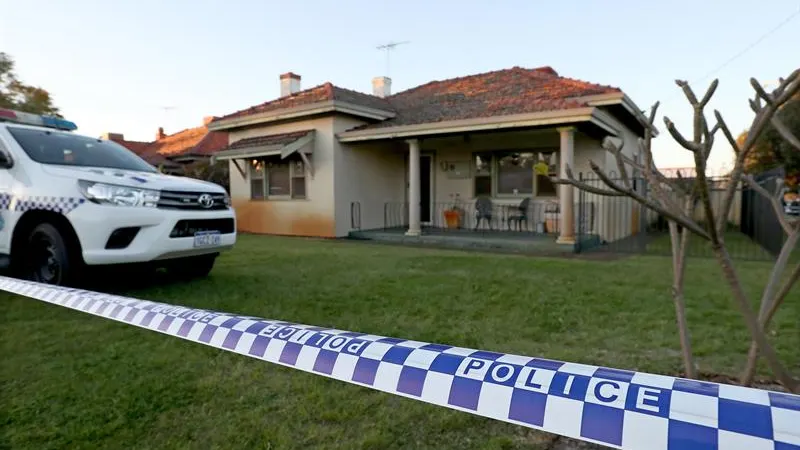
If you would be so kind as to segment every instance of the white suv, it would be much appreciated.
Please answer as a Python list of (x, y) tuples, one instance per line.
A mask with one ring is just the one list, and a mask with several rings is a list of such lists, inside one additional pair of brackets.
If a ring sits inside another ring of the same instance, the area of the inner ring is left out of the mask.
[(217, 184), (184, 177), (164, 175), (131, 151), (114, 142), (72, 133), (78, 127), (70, 121), (0, 108), (0, 265), (10, 266), (15, 276), (49, 284), (71, 285), (79, 281), (87, 266), (135, 263), (144, 263), (148, 266), (164, 266), (182, 276), (205, 276), (210, 272), (219, 253), (232, 248), (236, 240), (235, 215), (225, 189)]

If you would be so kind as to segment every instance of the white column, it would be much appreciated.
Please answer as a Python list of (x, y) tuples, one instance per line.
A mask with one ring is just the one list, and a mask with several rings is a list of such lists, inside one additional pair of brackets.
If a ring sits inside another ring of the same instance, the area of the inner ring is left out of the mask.
[[(575, 244), (574, 186), (567, 184), (560, 184), (559, 192), (560, 214), (560, 233), (556, 243), (563, 244)], [(574, 139), (575, 127), (565, 127), (563, 128), (558, 128), (560, 135), (560, 177), (566, 179), (567, 177), (566, 170), (568, 166), (574, 170)]]
[(417, 139), (406, 140), (409, 146), (409, 226), (408, 230), (405, 234), (409, 236), (418, 236), (421, 234), (420, 213), (421, 193), (420, 166), (420, 145)]

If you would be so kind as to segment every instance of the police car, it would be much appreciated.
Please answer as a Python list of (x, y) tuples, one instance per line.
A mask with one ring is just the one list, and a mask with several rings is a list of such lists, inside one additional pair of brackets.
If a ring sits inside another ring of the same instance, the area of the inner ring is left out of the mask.
[(165, 175), (126, 148), (112, 141), (77, 134), (75, 123), (63, 119), (0, 108), (0, 265), (11, 269), (13, 276), (49, 284), (74, 285), (81, 281), (90, 266), (127, 265), (131, 263), (138, 267), (167, 267), (170, 272), (185, 277), (201, 277), (209, 274), (218, 255), (234, 246), (237, 237), (234, 212), (225, 189), (217, 184), (184, 177)]

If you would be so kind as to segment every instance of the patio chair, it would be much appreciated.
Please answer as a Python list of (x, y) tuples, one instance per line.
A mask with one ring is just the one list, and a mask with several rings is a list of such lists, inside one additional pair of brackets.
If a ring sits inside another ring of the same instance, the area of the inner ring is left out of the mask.
[(488, 224), (490, 230), (492, 229), (493, 209), (493, 204), (490, 198), (486, 197), (478, 197), (475, 204), (476, 212), (476, 221), (474, 229), (477, 230), (480, 224), (481, 219), (485, 219)]
[(507, 226), (510, 231), (511, 229), (512, 222), (515, 222), (518, 230), (522, 231), (522, 222), (524, 222), (527, 229), (528, 225), (528, 211), (530, 206), (531, 198), (524, 198), (517, 207), (513, 207), (506, 218), (507, 222)]

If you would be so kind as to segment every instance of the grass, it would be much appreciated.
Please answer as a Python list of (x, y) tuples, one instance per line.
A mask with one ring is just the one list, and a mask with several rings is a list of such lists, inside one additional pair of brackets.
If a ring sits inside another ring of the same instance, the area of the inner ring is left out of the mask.
[[(768, 261), (774, 258), (762, 246), (752, 240), (749, 236), (737, 231), (728, 231), (725, 235), (725, 241), (728, 251), (732, 258), (739, 260), (761, 260)], [(714, 255), (708, 242), (696, 236), (691, 235), (687, 252), (688, 257), (697, 257), (714, 258)], [(671, 255), (671, 239), (667, 231), (657, 238), (648, 244), (646, 249), (647, 253), (657, 255)]]
[[(282, 448), (469, 448), (498, 449), (545, 448), (545, 434), (259, 361), (22, 297), (0, 294), (0, 379), (3, 383), (0, 398), (0, 448), (29, 449), (85, 448), (165, 449)], [(273, 237), (241, 236), (235, 251), (220, 258), (211, 278), (180, 284), (155, 283), (122, 292), (142, 298), (269, 318), (453, 345), (675, 375), (681, 369), (673, 307), (669, 296), (670, 258), (645, 256), (605, 262), (540, 258)], [(686, 280), (689, 320), (700, 369), (736, 375), (742, 369), (749, 336), (712, 259), (691, 259)], [(800, 367), (799, 300), (795, 292), (775, 318), (771, 332), (777, 351), (796, 373)], [(747, 290), (755, 300), (772, 266), (759, 262), (739, 262), (738, 267)]]

